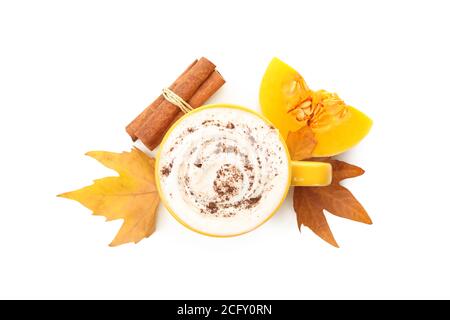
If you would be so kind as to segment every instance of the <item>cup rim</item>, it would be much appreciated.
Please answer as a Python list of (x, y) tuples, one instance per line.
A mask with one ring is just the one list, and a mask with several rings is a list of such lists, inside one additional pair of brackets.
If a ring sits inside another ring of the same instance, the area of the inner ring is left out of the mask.
[(288, 176), (284, 192), (278, 204), (268, 216), (258, 224), (252, 228), (248, 230), (234, 234), (224, 235), (211, 234), (197, 229), (191, 226), (179, 217), (169, 204), (162, 191), (160, 181), (159, 164), (162, 150), (168, 138), (173, 130), (186, 118), (196, 113), (207, 109), (224, 108), (235, 109), (250, 113), (258, 117), (268, 124), (276, 128), (271, 121), (267, 119), (264, 115), (259, 112), (240, 105), (221, 103), (217, 103), (213, 104), (208, 104), (197, 108), (185, 114), (174, 123), (171, 126), (164, 136), (159, 146), (157, 151), (154, 171), (157, 190), (159, 196), (162, 204), (171, 215), (173, 217), (181, 224), (188, 229), (195, 232), (206, 236), (218, 238), (227, 238), (242, 235), (250, 232), (258, 228), (264, 224), (274, 216), (284, 202), (291, 186), (292, 172), (291, 159), (288, 147), (284, 139), (281, 135), (278, 129), (276, 129), (278, 137), (282, 144), (287, 157), (288, 171)]

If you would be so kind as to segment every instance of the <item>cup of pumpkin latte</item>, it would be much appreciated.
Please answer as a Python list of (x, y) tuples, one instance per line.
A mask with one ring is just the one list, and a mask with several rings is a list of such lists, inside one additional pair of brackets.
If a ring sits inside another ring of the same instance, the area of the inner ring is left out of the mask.
[(276, 128), (263, 115), (244, 107), (224, 104), (202, 106), (186, 114), (175, 123), (166, 134), (160, 146), (156, 160), (155, 173), (158, 191), (165, 207), (180, 223), (192, 230), (205, 235), (221, 237), (236, 236), (250, 231), (261, 225), (273, 216), (286, 197), (290, 186), (324, 186), (330, 184), (332, 176), (331, 164), (321, 162), (299, 161), (291, 161), (286, 144)]

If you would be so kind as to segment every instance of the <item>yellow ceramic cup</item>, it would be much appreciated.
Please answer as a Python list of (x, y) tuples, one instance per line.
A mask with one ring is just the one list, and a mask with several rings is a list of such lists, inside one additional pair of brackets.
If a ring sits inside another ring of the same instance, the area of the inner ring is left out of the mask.
[[(270, 125), (273, 124), (261, 114), (253, 110), (241, 106), (226, 104), (211, 104), (196, 109), (186, 114), (173, 124), (166, 134), (161, 143), (156, 158), (155, 173), (157, 189), (163, 204), (173, 217), (183, 225), (189, 229), (204, 235), (216, 237), (229, 237), (243, 234), (253, 230), (260, 226), (270, 219), (277, 211), (286, 197), (290, 186), (326, 186), (330, 184), (332, 179), (332, 169), (330, 163), (307, 161), (290, 161), (288, 170), (289, 174), (288, 184), (279, 187), (285, 189), (283, 196), (279, 199), (279, 203), (271, 214), (258, 225), (251, 229), (240, 233), (228, 235), (218, 235), (206, 233), (200, 230), (195, 229), (180, 218), (170, 205), (162, 191), (160, 183), (160, 174), (159, 165), (161, 152), (168, 137), (176, 126), (189, 117), (205, 109), (220, 108), (225, 108), (236, 109), (250, 113), (258, 117)], [(283, 146), (288, 159), (290, 158), (288, 148), (283, 138), (279, 133), (279, 138)]]

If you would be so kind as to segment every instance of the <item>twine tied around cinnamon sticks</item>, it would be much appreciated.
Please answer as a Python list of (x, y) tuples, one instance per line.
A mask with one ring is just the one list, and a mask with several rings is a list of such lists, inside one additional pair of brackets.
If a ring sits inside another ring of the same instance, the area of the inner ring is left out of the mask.
[(162, 90), (162, 94), (165, 99), (174, 105), (178, 107), (179, 107), (182, 112), (187, 113), (193, 110), (193, 108), (185, 101), (175, 93), (171, 90), (169, 88), (165, 88)]
[(183, 114), (203, 105), (225, 82), (225, 81), (212, 62), (205, 58), (201, 58), (196, 60), (177, 78), (173, 84), (166, 89), (164, 89), (162, 94), (142, 112), (126, 127), (126, 130), (134, 142), (138, 139), (151, 150), (155, 149), (160, 143), (165, 134), (173, 123), (180, 118)]

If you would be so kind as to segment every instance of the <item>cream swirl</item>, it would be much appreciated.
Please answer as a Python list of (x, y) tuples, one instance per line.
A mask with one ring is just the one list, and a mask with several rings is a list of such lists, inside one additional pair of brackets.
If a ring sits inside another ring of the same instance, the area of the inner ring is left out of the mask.
[(161, 152), (159, 167), (162, 189), (169, 202), (178, 207), (176, 211), (192, 211), (199, 218), (230, 220), (241, 217), (248, 220), (250, 215), (259, 209), (261, 217), (274, 206), (270, 199), (273, 192), (278, 193), (277, 187), (285, 188), (288, 172), (287, 158), (277, 130), (255, 115), (237, 109), (215, 108), (203, 110), (184, 119), (172, 132), (165, 143)]

